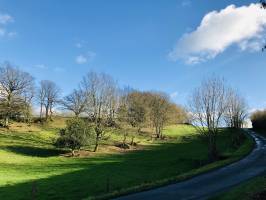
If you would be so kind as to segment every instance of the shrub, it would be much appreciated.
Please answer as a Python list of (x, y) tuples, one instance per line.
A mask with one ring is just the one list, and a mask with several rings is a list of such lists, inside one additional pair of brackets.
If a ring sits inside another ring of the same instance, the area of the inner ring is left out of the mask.
[(78, 118), (74, 118), (66, 121), (68, 122), (66, 122), (67, 125), (65, 129), (61, 129), (59, 133), (60, 135), (58, 139), (56, 140), (55, 145), (56, 146), (60, 148), (70, 148), (73, 156), (75, 155), (75, 150), (80, 150), (81, 147), (88, 145), (93, 135), (93, 129), (87, 125), (87, 123), (83, 120)]

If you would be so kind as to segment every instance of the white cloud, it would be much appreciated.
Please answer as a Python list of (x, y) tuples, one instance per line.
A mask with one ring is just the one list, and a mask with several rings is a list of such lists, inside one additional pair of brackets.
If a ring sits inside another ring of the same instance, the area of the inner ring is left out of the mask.
[(189, 0), (183, 0), (181, 4), (184, 8), (185, 7), (191, 6), (191, 1)]
[(0, 24), (4, 25), (14, 21), (13, 17), (7, 14), (0, 14)]
[(93, 60), (96, 55), (94, 52), (88, 51), (90, 52), (88, 52), (85, 54), (81, 54), (76, 57), (76, 63), (79, 64), (84, 64), (88, 62)]
[(266, 17), (266, 11), (260, 8), (259, 4), (251, 4), (248, 6), (236, 7), (231, 5), (219, 11), (212, 11), (204, 16), (200, 24), (195, 31), (185, 34), (181, 37), (174, 48), (169, 54), (170, 59), (175, 61), (178, 60), (184, 60), (188, 64), (196, 64), (214, 58), (219, 54), (225, 51), (229, 47), (236, 44), (241, 50), (256, 51), (260, 50), (264, 42), (263, 33), (265, 33)]

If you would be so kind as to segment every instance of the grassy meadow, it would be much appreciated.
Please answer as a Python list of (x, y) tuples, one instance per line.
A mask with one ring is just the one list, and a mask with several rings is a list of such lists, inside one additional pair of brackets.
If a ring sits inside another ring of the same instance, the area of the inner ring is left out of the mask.
[[(0, 199), (81, 199), (106, 198), (130, 192), (137, 191), (157, 186), (184, 179), (206, 171), (229, 163), (239, 159), (249, 152), (253, 144), (251, 139), (245, 138), (242, 144), (239, 148), (234, 148), (230, 145), (232, 134), (241, 134), (240, 131), (233, 131), (229, 129), (221, 129), (218, 141), (218, 148), (224, 159), (214, 163), (208, 163), (207, 150), (207, 146), (202, 140), (192, 126), (184, 125), (174, 125), (166, 127), (164, 131), (165, 140), (155, 140), (151, 139), (151, 132), (148, 130), (136, 136), (135, 140), (137, 146), (129, 150), (123, 150), (113, 145), (123, 140), (123, 131), (134, 132), (135, 130), (129, 127), (125, 129), (114, 129), (110, 128), (106, 133), (108, 140), (102, 142), (97, 153), (90, 152), (90, 147), (83, 150), (83, 154), (79, 157), (67, 157), (68, 150), (57, 149), (52, 145), (57, 137), (59, 129), (65, 127), (64, 120), (66, 119), (58, 118), (48, 125), (41, 126), (37, 124), (29, 125), (21, 123), (13, 123), (9, 130), (5, 129), (0, 129)], [(128, 143), (132, 138), (127, 137)]]

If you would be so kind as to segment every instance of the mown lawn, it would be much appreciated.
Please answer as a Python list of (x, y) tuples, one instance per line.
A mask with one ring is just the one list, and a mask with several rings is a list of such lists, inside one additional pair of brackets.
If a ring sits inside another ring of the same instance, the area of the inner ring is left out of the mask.
[[(142, 150), (116, 153), (99, 153), (90, 157), (80, 158), (79, 157), (71, 158), (60, 156), (64, 151), (55, 149), (52, 145), (58, 130), (56, 127), (24, 127), (24, 125), (8, 131), (4, 130), (0, 130), (0, 199), (32, 199), (33, 195), (37, 199), (82, 199), (86, 198), (90, 199), (95, 196), (108, 197), (122, 193), (137, 191), (141, 189), (156, 186), (189, 177), (201, 172), (223, 165), (238, 159), (249, 152), (252, 147), (252, 141), (248, 139), (244, 140), (242, 145), (238, 150), (231, 147), (231, 134), (239, 134), (224, 128), (219, 135), (218, 149), (227, 159), (214, 163), (208, 164), (206, 144), (201, 140), (193, 127), (184, 125), (174, 126), (167, 127), (164, 132), (168, 139), (164, 141), (152, 141), (149, 136), (138, 136), (136, 139)], [(119, 140), (122, 138), (116, 130), (111, 130), (110, 140)]]

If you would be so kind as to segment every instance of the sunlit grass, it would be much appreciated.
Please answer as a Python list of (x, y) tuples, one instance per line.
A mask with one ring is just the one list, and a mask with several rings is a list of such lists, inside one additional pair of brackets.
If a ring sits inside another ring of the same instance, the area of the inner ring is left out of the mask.
[[(115, 154), (107, 154), (103, 151), (86, 158), (70, 158), (59, 156), (65, 151), (54, 149), (53, 142), (58, 135), (58, 127), (47, 125), (43, 127), (39, 125), (26, 126), (19, 124), (13, 124), (10, 130), (1, 129), (0, 134), (0, 199), (30, 199), (32, 189), (33, 181), (36, 181), (37, 193), (38, 199), (81, 199), (87, 197), (92, 197), (108, 193), (113, 194), (124, 193), (160, 185), (165, 184), (171, 181), (180, 180), (233, 161), (248, 153), (252, 145), (251, 140), (245, 140), (243, 146), (237, 151), (230, 146), (230, 136), (231, 132), (227, 130), (221, 130), (219, 137), (218, 147), (221, 153), (225, 153), (229, 159), (216, 163), (208, 165), (207, 150), (207, 145), (199, 138), (195, 129), (191, 126), (183, 125), (169, 126), (163, 131), (167, 138), (165, 141), (157, 140), (151, 140), (149, 133), (142, 133), (137, 135), (135, 139), (139, 144), (143, 146), (142, 150), (128, 152)], [(107, 135), (111, 136), (108, 141), (103, 141), (103, 147), (110, 145), (114, 142), (118, 142), (122, 140), (124, 130), (108, 129)], [(57, 122), (63, 127), (62, 122)]]

